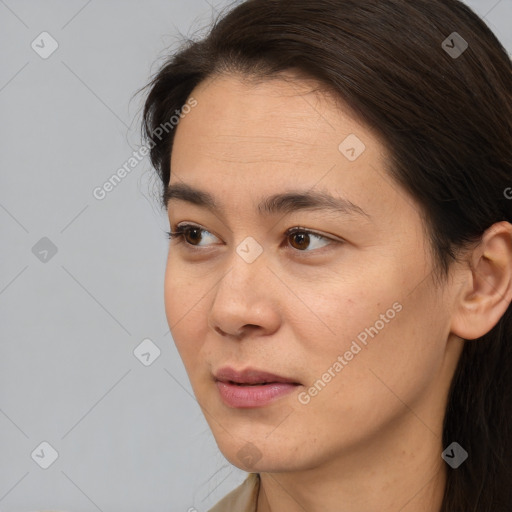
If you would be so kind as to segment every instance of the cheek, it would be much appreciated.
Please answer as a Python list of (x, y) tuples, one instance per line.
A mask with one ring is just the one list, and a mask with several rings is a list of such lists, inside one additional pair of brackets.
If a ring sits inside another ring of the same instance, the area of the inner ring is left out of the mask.
[(379, 268), (368, 266), (365, 272), (351, 275), (318, 289), (314, 286), (306, 301), (310, 311), (302, 307), (294, 312), (295, 325), (302, 328), (294, 334), (304, 348), (304, 356), (308, 362), (310, 383), (320, 380), (329, 380), (329, 376), (321, 377), (330, 371), (336, 375), (326, 386), (333, 392), (348, 393), (357, 400), (383, 393), (392, 393), (386, 386), (413, 399), (414, 390), (424, 389), (440, 369), (442, 363), (449, 319), (439, 292), (420, 270), (396, 265), (388, 266), (384, 273), (382, 264)]
[(431, 288), (418, 287), (413, 294), (407, 295), (410, 288), (397, 286), (385, 287), (376, 285), (370, 294), (363, 296), (354, 292), (350, 298), (331, 297), (322, 304), (327, 308), (330, 301), (338, 305), (330, 312), (331, 324), (331, 333), (327, 336), (316, 335), (317, 346), (309, 345), (305, 355), (310, 363), (309, 388), (311, 411), (317, 419), (322, 415), (327, 423), (335, 419), (350, 424), (355, 429), (363, 425), (381, 425), (404, 411), (404, 404), (414, 407), (427, 397), (442, 369), (448, 318), (439, 298)]
[(401, 315), (399, 301), (401, 297), (399, 279), (392, 279), (393, 268), (388, 269), (386, 280), (382, 275), (377, 279), (379, 272), (367, 267), (366, 271), (348, 272), (341, 273), (334, 279), (321, 279), (302, 288), (302, 301), (290, 301), (287, 313), (292, 320), (292, 325), (300, 326), (300, 330), (295, 333), (296, 337), (313, 357), (324, 364), (351, 349), (352, 342), (357, 341), (361, 347), (366, 347), (372, 339), (382, 338), (382, 334), (389, 330), (389, 326)]
[(177, 348), (187, 368), (190, 359), (193, 354), (198, 354), (199, 343), (206, 337), (201, 330), (205, 324), (207, 292), (208, 288), (201, 284), (202, 279), (192, 279), (189, 272), (169, 258), (166, 269), (164, 287), (164, 299), (167, 321)]

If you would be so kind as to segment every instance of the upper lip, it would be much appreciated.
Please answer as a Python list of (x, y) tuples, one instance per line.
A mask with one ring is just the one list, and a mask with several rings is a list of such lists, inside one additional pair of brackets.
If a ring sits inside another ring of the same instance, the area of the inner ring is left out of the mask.
[(233, 382), (241, 384), (248, 384), (271, 383), (277, 382), (299, 384), (292, 379), (274, 374), (264, 371), (252, 368), (246, 368), (242, 370), (236, 370), (230, 367), (222, 367), (214, 374), (215, 380), (225, 382)]

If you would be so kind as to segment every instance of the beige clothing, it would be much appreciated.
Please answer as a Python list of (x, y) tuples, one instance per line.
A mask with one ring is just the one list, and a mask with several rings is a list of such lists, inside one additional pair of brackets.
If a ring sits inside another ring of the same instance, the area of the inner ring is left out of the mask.
[(242, 484), (232, 491), (207, 512), (256, 512), (258, 495), (260, 484), (260, 478), (258, 473), (250, 473), (246, 479)]

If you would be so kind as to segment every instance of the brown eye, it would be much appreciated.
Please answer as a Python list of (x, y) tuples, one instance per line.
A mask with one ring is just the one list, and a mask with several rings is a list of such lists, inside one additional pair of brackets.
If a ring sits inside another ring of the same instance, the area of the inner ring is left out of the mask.
[(297, 251), (307, 253), (314, 253), (316, 249), (321, 249), (326, 246), (336, 243), (336, 241), (327, 237), (304, 228), (296, 227), (289, 229), (286, 233), (286, 237), (289, 241), (290, 246)]
[(209, 234), (209, 236), (214, 237), (211, 233), (204, 229), (197, 226), (184, 224), (183, 225), (177, 226), (175, 231), (167, 232), (168, 236), (171, 240), (175, 240), (178, 244), (179, 243), (185, 242), (186, 245), (199, 248), (204, 247), (199, 244), (203, 241), (204, 235), (205, 233), (207, 238)]
[(290, 235), (291, 245), (298, 250), (302, 250), (307, 249), (310, 243), (310, 238), (309, 234), (303, 231), (298, 231)]
[[(337, 241), (304, 228), (295, 227), (288, 230), (285, 234), (285, 240), (296, 252), (307, 253), (314, 252), (335, 243), (342, 243), (341, 241)], [(201, 245), (203, 238), (210, 236), (216, 238), (212, 233), (198, 226), (184, 224), (176, 227), (176, 231), (167, 233), (170, 239), (180, 243), (184, 242), (186, 246), (196, 249), (203, 249), (213, 244), (205, 244)]]
[(195, 244), (201, 241), (201, 233), (202, 229), (193, 227), (188, 227), (190, 228), (184, 228), (183, 231), (183, 235), (187, 243), (189, 243), (192, 245), (197, 245)]

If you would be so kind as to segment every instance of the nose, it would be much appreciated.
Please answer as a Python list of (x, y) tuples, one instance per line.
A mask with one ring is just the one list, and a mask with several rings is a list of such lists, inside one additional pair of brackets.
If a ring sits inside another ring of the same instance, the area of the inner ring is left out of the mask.
[(216, 288), (208, 316), (209, 327), (222, 336), (240, 339), (250, 334), (263, 336), (271, 334), (279, 328), (280, 323), (279, 300), (279, 286), (282, 293), (282, 286), (267, 265), (264, 253), (259, 256), (256, 260), (250, 263), (234, 251), (228, 270), (220, 280)]

